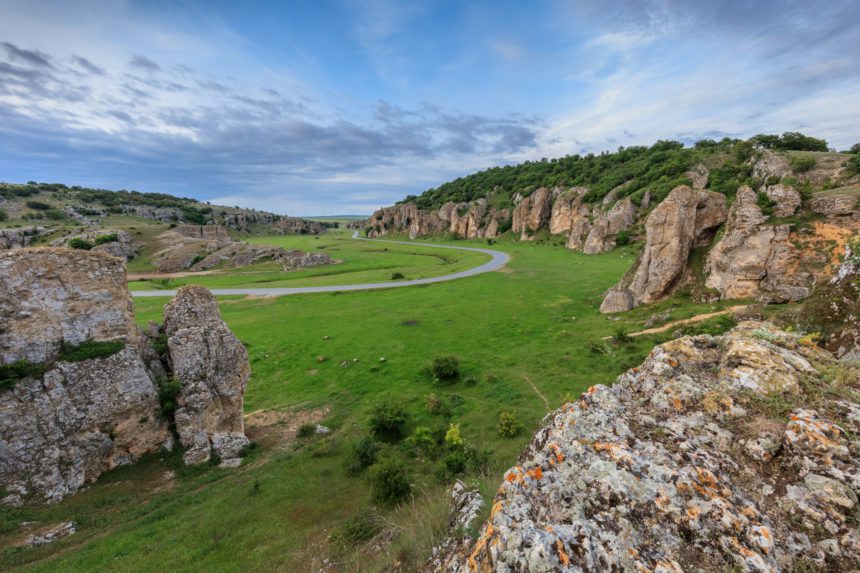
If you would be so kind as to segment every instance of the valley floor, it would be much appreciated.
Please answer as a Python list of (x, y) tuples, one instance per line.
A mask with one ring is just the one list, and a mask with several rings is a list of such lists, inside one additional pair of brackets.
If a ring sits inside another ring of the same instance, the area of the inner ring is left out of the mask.
[[(344, 468), (354, 443), (367, 434), (371, 409), (385, 399), (402, 403), (410, 414), (409, 433), (419, 426), (435, 429), (458, 423), (466, 444), (490, 453), (482, 472), (468, 475), (493, 490), (504, 469), (512, 465), (545, 414), (592, 385), (611, 382), (620, 372), (639, 363), (662, 334), (628, 339), (622, 333), (642, 329), (643, 320), (658, 312), (670, 312), (669, 320), (677, 320), (738, 304), (697, 305), (678, 299), (635, 310), (616, 321), (598, 313), (602, 293), (628, 269), (636, 253), (628, 247), (601, 256), (587, 256), (549, 245), (501, 242), (491, 247), (509, 254), (512, 261), (502, 270), (451, 282), (400, 289), (300, 295), (280, 298), (223, 297), (219, 308), (231, 328), (248, 347), (253, 373), (245, 397), (247, 433), (258, 443), (239, 470), (183, 466), (178, 453), (162, 454), (105, 475), (94, 485), (54, 506), (0, 509), (0, 569), (27, 571), (319, 571), (325, 558), (342, 563), (341, 570), (372, 571), (398, 560), (405, 571), (424, 561), (444, 519), (447, 497), (441, 494), (451, 479), (439, 479), (441, 459), (413, 455), (401, 444), (384, 445), (381, 456), (403, 460), (410, 468), (415, 498), (396, 509), (383, 511), (394, 541), (388, 551), (339, 547), (328, 540), (347, 520), (373, 505), (367, 475), (348, 475)], [(354, 270), (353, 277), (386, 278), (416, 256), (417, 248), (383, 250), (384, 245), (352, 242), (344, 235), (329, 238), (279, 237), (273, 241), (287, 248), (315, 249), (306, 243), (328, 244), (331, 256), (345, 261), (314, 277), (307, 270), (303, 280), (335, 281), (336, 267)], [(33, 527), (70, 520), (78, 522), (77, 533), (37, 549), (17, 546)], [(457, 355), (463, 370), (461, 380), (444, 386), (434, 382), (424, 370), (437, 355)], [(170, 289), (186, 282), (199, 282), (209, 287), (245, 286), (250, 280), (240, 272), (175, 280)], [(159, 319), (165, 298), (136, 299), (138, 323)], [(502, 438), (496, 429), (500, 411), (512, 411), (524, 427), (515, 438)], [(296, 438), (300, 424), (321, 423), (333, 430), (329, 437)], [(445, 413), (430, 414), (424, 405), (431, 392), (441, 400)], [(452, 273), (451, 265), (476, 266), (465, 257), (432, 272)], [(486, 247), (486, 241), (455, 241), (456, 245)], [(603, 341), (608, 334), (626, 342)], [(709, 322), (689, 326), (707, 330)]]

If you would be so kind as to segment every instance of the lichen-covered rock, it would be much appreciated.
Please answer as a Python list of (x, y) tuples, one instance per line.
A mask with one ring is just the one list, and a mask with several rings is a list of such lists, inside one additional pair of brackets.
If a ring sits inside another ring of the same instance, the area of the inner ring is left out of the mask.
[(533, 234), (545, 226), (549, 221), (551, 214), (551, 204), (552, 194), (545, 188), (541, 187), (520, 202), (514, 209), (512, 227), (513, 232), (520, 235), (521, 240), (530, 240)]
[(63, 344), (77, 345), (89, 340), (114, 340), (136, 345), (141, 337), (134, 323), (132, 302), (127, 290), (125, 265), (123, 261), (106, 254), (46, 247), (0, 252), (0, 358), (4, 364), (22, 360), (38, 363), (52, 360)]
[(607, 292), (600, 310), (605, 313), (625, 311), (636, 306), (656, 301), (669, 294), (683, 276), (690, 250), (702, 236), (707, 236), (726, 219), (725, 196), (709, 191), (695, 191), (686, 185), (675, 188), (650, 214), (645, 221), (646, 243), (634, 266), (621, 282)]
[(214, 296), (205, 288), (195, 285), (182, 287), (174, 299), (164, 309), (163, 329), (168, 338), (169, 356), (173, 375), (182, 383), (175, 415), (175, 426), (182, 445), (187, 448), (183, 458), (188, 465), (208, 461), (213, 451), (220, 457), (222, 467), (233, 467), (240, 464), (239, 451), (250, 442), (244, 434), (243, 419), (243, 395), (250, 373), (247, 351), (221, 318)]
[(783, 154), (774, 152), (768, 149), (763, 149), (751, 158), (750, 162), (753, 167), (753, 176), (765, 180), (771, 177), (781, 179), (792, 172), (788, 158)]
[(620, 231), (629, 229), (636, 220), (637, 211), (629, 197), (616, 202), (608, 212), (599, 215), (590, 229), (581, 251), (585, 254), (598, 254), (607, 252), (616, 246), (616, 236)]
[(860, 212), (860, 205), (857, 204), (860, 199), (860, 194), (856, 193), (838, 193), (826, 191), (814, 195), (810, 202), (810, 209), (817, 213), (832, 217), (835, 216), (845, 216), (855, 214)]
[[(856, 518), (860, 473), (855, 437), (860, 431), (859, 379), (855, 377), (837, 393), (816, 372), (836, 365), (829, 354), (767, 324), (747, 322), (722, 336), (685, 337), (655, 347), (642, 365), (623, 374), (612, 387), (593, 386), (579, 400), (550, 414), (520, 459), (520, 464), (509, 470), (497, 492), (489, 518), (476, 542), (434, 555), (444, 571), (468, 572), (633, 571), (855, 571), (860, 567), (860, 538)], [(777, 395), (784, 401), (788, 419), (772, 412)]]
[(775, 203), (773, 210), (773, 216), (778, 217), (788, 217), (793, 216), (801, 205), (802, 201), (800, 193), (793, 187), (781, 184), (767, 186), (765, 193), (769, 199)]

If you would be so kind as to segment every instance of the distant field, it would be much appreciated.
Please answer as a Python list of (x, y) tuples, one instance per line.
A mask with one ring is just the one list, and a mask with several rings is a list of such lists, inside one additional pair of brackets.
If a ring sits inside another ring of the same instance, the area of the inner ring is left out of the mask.
[(489, 256), (479, 253), (415, 246), (358, 241), (351, 239), (352, 231), (343, 229), (331, 231), (321, 236), (302, 235), (251, 237), (243, 239), (251, 243), (280, 246), (286, 249), (299, 249), (307, 252), (320, 251), (341, 262), (334, 264), (286, 272), (276, 263), (266, 262), (214, 274), (174, 279), (161, 279), (129, 282), (130, 290), (155, 290), (178, 287), (187, 284), (200, 284), (210, 288), (277, 287), (337, 285), (390, 281), (393, 273), (401, 273), (407, 280), (450, 274), (477, 266), (489, 260)]
[[(366, 433), (371, 408), (385, 399), (403, 403), (411, 415), (409, 433), (419, 426), (442, 430), (456, 422), (467, 444), (491, 451), (487, 475), (470, 474), (491, 496), (504, 468), (512, 465), (545, 414), (593, 384), (610, 382), (623, 370), (639, 363), (656, 341), (651, 335), (618, 345), (599, 340), (620, 330), (636, 330), (651, 313), (666, 310), (679, 319), (720, 306), (668, 301), (613, 321), (597, 312), (602, 293), (628, 269), (636, 252), (626, 247), (601, 256), (587, 256), (552, 246), (503, 242), (494, 246), (513, 255), (508, 269), (447, 283), (393, 290), (292, 296), (273, 299), (220, 298), (224, 318), (249, 349), (253, 372), (245, 398), (249, 434), (257, 435), (262, 418), (282, 416), (283, 420), (271, 427), (282, 433), (315, 416), (333, 430), (333, 449), (319, 453), (320, 438), (304, 440), (263, 437), (240, 470), (223, 470), (210, 466), (185, 469), (178, 454), (162, 454), (103, 476), (97, 484), (53, 507), (2, 509), (0, 569), (22, 571), (255, 571), (316, 572), (332, 556), (346, 562), (344, 571), (377, 571), (397, 560), (408, 570), (422, 562), (444, 516), (446, 480), (436, 478), (442, 463), (439, 457), (412, 457), (403, 445), (384, 445), (381, 456), (403, 460), (410, 469), (416, 500), (384, 515), (400, 534), (388, 553), (366, 554), (347, 549), (339, 553), (326, 539), (348, 519), (372, 505), (366, 475), (348, 476), (344, 467), (353, 444)], [(336, 237), (281, 237), (284, 246), (312, 249), (324, 245), (344, 258), (353, 278), (383, 276), (395, 268), (447, 272), (456, 264), (471, 265), (476, 261), (419, 264), (433, 257), (405, 252)], [(9, 548), (21, 521), (55, 522), (70, 519), (80, 522), (77, 534), (37, 549)], [(421, 371), (435, 355), (458, 355), (462, 365), (462, 380), (449, 385), (437, 385)], [(500, 438), (495, 427), (501, 410), (512, 410), (524, 427), (516, 438)], [(164, 299), (135, 300), (138, 321), (159, 320)], [(429, 414), (424, 405), (429, 393), (437, 393), (450, 413)], [(457, 241), (458, 245), (487, 246), (483, 241)], [(323, 275), (316, 280), (334, 280), (338, 275)]]

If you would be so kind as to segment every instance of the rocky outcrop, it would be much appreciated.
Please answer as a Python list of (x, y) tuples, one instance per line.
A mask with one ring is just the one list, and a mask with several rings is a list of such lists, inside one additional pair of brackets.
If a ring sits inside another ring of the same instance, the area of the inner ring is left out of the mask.
[(183, 457), (186, 464), (196, 464), (208, 461), (213, 452), (219, 456), (222, 467), (236, 467), (240, 462), (239, 453), (249, 442), (244, 433), (243, 422), (243, 395), (250, 373), (247, 351), (221, 318), (214, 296), (205, 288), (194, 285), (180, 288), (172, 302), (165, 306), (163, 327), (169, 350), (169, 360), (173, 375), (182, 383), (174, 419), (181, 445), (187, 449)]
[(17, 249), (25, 247), (42, 237), (51, 234), (54, 230), (43, 227), (25, 227), (5, 229), (0, 229), (0, 250)]
[(189, 269), (195, 271), (207, 270), (219, 265), (228, 268), (242, 267), (263, 260), (273, 260), (283, 265), (285, 270), (289, 270), (333, 263), (325, 253), (307, 253), (296, 250), (288, 251), (279, 247), (249, 244), (233, 239), (223, 226), (216, 225), (203, 226), (178, 226), (159, 235), (161, 248), (153, 257), (153, 263), (161, 272), (174, 272)]
[(51, 242), (51, 246), (69, 246), (70, 241), (76, 240), (85, 241), (95, 246), (90, 249), (95, 252), (103, 252), (128, 261), (137, 255), (137, 250), (129, 233), (119, 230), (102, 229), (100, 230), (68, 236), (57, 239)]
[[(0, 390), (0, 483), (7, 493), (4, 503), (18, 504), (30, 496), (42, 501), (56, 501), (96, 479), (103, 472), (173, 443), (165, 421), (160, 418), (157, 391), (143, 359), (142, 337), (133, 320), (131, 300), (126, 287), (124, 261), (105, 254), (46, 248), (0, 252), (0, 365), (22, 364), (24, 360), (43, 367)], [(63, 360), (62, 348), (95, 342), (113, 342), (118, 350), (108, 357), (71, 361)]]
[[(753, 298), (766, 302), (782, 302), (799, 300), (809, 295), (813, 276), (797, 266), (799, 252), (789, 239), (790, 226), (786, 224), (766, 224), (768, 217), (764, 215), (757, 201), (757, 195), (750, 187), (742, 187), (738, 192), (730, 212), (723, 238), (715, 245), (709, 254), (706, 265), (706, 286), (718, 290), (722, 298)], [(778, 198), (788, 197), (788, 206), (777, 202), (773, 211), (792, 212), (796, 207), (794, 197), (790, 194), (773, 194)]]
[(110, 469), (133, 462), (142, 455), (173, 446), (173, 437), (161, 411), (157, 379), (172, 376), (181, 380), (176, 425), (182, 443), (190, 448), (185, 460), (194, 464), (209, 458), (209, 443), (227, 467), (238, 465), (238, 451), (248, 442), (242, 433), (242, 395), (249, 373), (246, 351), (220, 318), (211, 295), (200, 287), (185, 287), (164, 314), (169, 356), (164, 357), (167, 368), (136, 325), (123, 260), (104, 253), (56, 248), (39, 248), (0, 252), (0, 480), (4, 495), (2, 503), (17, 505), (27, 500), (54, 502), (76, 491)]
[[(684, 337), (655, 347), (641, 366), (627, 371), (610, 387), (593, 385), (576, 401), (550, 414), (516, 465), (506, 473), (478, 539), (436, 557), (440, 570), (461, 572), (634, 571), (852, 571), (860, 568), (860, 533), (856, 519), (860, 478), (860, 459), (855, 454), (860, 427), (859, 374), (846, 365), (838, 383), (817, 373), (838, 368), (829, 354), (769, 325), (747, 321), (723, 336)], [(775, 396), (782, 400), (779, 413), (773, 409)]]
[(691, 248), (704, 237), (714, 236), (712, 231), (726, 219), (725, 196), (709, 191), (696, 191), (687, 186), (682, 186), (673, 190), (648, 216), (645, 223), (646, 235), (645, 245), (633, 267), (618, 285), (608, 291), (600, 308), (601, 312), (608, 313), (625, 311), (637, 306), (655, 301), (668, 295), (678, 284), (684, 273)]
[(533, 234), (545, 226), (549, 220), (551, 215), (551, 202), (552, 194), (544, 187), (538, 189), (518, 203), (513, 211), (512, 231), (516, 234), (519, 234), (521, 240), (530, 240)]
[(783, 154), (774, 152), (768, 149), (761, 149), (749, 160), (752, 165), (752, 176), (765, 180), (772, 177), (777, 179), (781, 179), (791, 173), (791, 168), (788, 158)]
[(133, 320), (133, 309), (127, 288), (124, 262), (105, 254), (54, 248), (35, 248), (31, 249), (0, 252), (0, 355), (4, 363), (26, 360), (33, 363), (41, 363), (54, 360), (63, 345), (78, 345), (89, 340), (116, 341), (136, 345), (141, 337)]
[(802, 200), (800, 193), (791, 186), (780, 184), (767, 186), (764, 192), (767, 197), (774, 203), (773, 210), (773, 216), (780, 218), (789, 217), (793, 216), (801, 206)]
[(448, 232), (462, 238), (492, 238), (498, 236), (500, 227), (512, 217), (509, 209), (496, 209), (489, 206), (486, 199), (482, 198), (470, 203), (458, 203), (448, 202), (437, 210), (429, 212), (419, 209), (413, 202), (381, 209), (373, 213), (367, 224), (367, 237), (376, 238), (397, 233), (408, 233), (410, 239)]
[(860, 187), (851, 191), (840, 192), (836, 191), (827, 191), (815, 194), (808, 205), (813, 212), (830, 217), (850, 216), (860, 210), (857, 203), (860, 202)]
[(583, 254), (598, 254), (607, 252), (616, 246), (616, 235), (621, 231), (629, 229), (636, 220), (637, 211), (629, 197), (616, 202), (612, 208), (607, 212), (598, 216), (588, 233), (582, 248)]
[(565, 192), (560, 189), (553, 203), (550, 217), (549, 228), (550, 234), (555, 235), (560, 235), (569, 234), (580, 217), (584, 216), (587, 218), (589, 210), (586, 205), (583, 213), (583, 198), (588, 189), (581, 187), (574, 187)]

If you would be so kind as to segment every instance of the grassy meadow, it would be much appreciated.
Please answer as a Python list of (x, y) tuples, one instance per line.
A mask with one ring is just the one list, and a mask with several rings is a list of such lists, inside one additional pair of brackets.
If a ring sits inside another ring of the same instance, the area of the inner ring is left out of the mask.
[[(695, 305), (680, 299), (633, 311), (616, 321), (598, 313), (601, 294), (627, 270), (636, 254), (633, 245), (599, 256), (587, 256), (555, 246), (502, 241), (492, 247), (512, 254), (507, 269), (451, 282), (402, 289), (265, 298), (226, 297), (219, 301), (223, 317), (248, 348), (253, 372), (245, 397), (247, 431), (257, 444), (239, 470), (224, 470), (209, 465), (185, 469), (179, 453), (159, 454), (102, 476), (97, 483), (53, 506), (0, 509), (0, 571), (254, 571), (317, 572), (329, 558), (344, 571), (387, 571), (396, 561), (404, 572), (423, 564), (445, 520), (447, 497), (442, 493), (455, 477), (445, 472), (444, 450), (417, 453), (407, 440), (382, 443), (379, 459), (399, 460), (408, 468), (413, 494), (397, 507), (373, 502), (370, 468), (354, 475), (346, 471), (355, 442), (368, 435), (368, 421), (375, 406), (385, 401), (402, 405), (409, 414), (405, 436), (414, 436), (420, 426), (436, 436), (457, 423), (466, 445), (481, 453), (481, 463), (468, 466), (464, 475), (491, 496), (505, 469), (513, 464), (545, 414), (594, 384), (611, 382), (620, 372), (639, 363), (656, 341), (652, 335), (621, 342), (602, 341), (601, 337), (640, 329), (644, 320), (657, 311), (670, 311), (673, 319), (711, 311), (719, 305)], [(324, 237), (282, 237), (257, 239), (290, 248), (325, 248), (343, 263), (266, 285), (373, 281), (401, 271), (409, 278), (452, 272), (484, 262), (481, 255), (396, 246), (350, 241), (343, 232)], [(72, 519), (80, 524), (76, 534), (40, 548), (16, 547), (22, 537), (20, 522), (54, 523)], [(384, 536), (393, 539), (388, 550), (377, 551), (346, 534), (345, 526), (378, 504)], [(426, 372), (432, 358), (442, 355), (457, 356), (462, 370), (458, 380), (442, 385)], [(237, 273), (182, 280), (213, 286), (252, 286), (259, 277)], [(139, 324), (160, 319), (164, 299), (135, 299)], [(514, 437), (500, 437), (496, 424), (501, 411), (511, 411), (522, 428)], [(319, 422), (333, 430), (328, 436), (295, 437), (300, 422)], [(425, 404), (430, 393), (439, 398), (441, 411), (430, 413)], [(456, 241), (459, 245), (486, 246), (484, 241)]]

